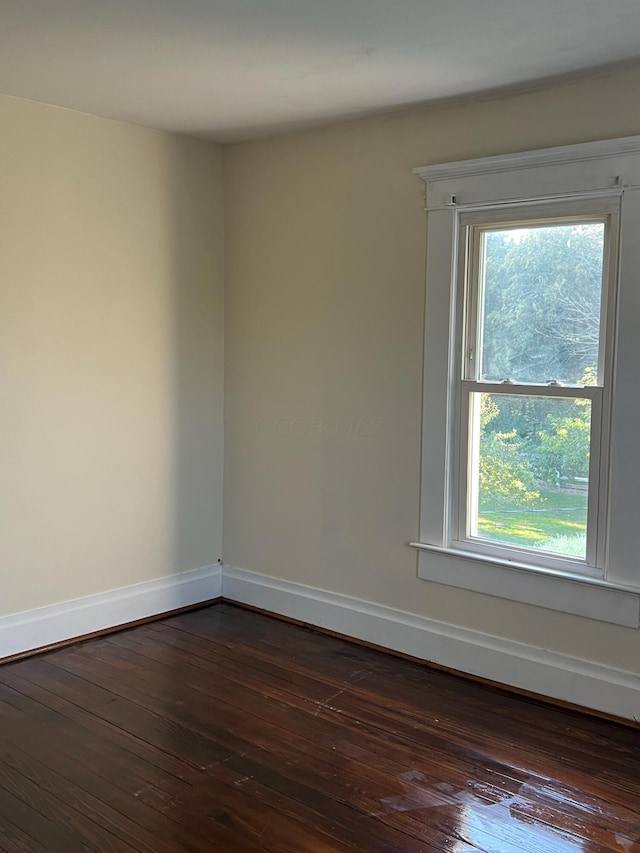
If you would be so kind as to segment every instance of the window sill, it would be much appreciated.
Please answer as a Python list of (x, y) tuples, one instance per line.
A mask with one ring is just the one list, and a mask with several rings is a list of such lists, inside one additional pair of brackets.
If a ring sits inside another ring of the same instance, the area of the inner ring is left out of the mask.
[(640, 590), (617, 585), (599, 578), (572, 574), (552, 569), (543, 569), (493, 557), (412, 541), (410, 545), (419, 551), (418, 578), (497, 597), (633, 628), (640, 628)]

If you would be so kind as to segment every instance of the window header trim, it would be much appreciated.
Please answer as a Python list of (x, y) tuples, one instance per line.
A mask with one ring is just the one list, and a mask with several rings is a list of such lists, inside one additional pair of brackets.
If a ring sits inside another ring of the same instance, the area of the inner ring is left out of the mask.
[(412, 171), (427, 183), (426, 206), (427, 211), (456, 208), (472, 209), (516, 203), (532, 204), (560, 198), (569, 199), (575, 196), (583, 199), (622, 193), (626, 189), (640, 187), (640, 136), (542, 150), (420, 167)]
[(426, 181), (442, 181), (450, 179), (488, 174), (494, 174), (540, 166), (547, 166), (604, 159), (631, 154), (640, 154), (640, 135), (632, 136), (527, 151), (437, 164), (414, 168), (411, 172)]

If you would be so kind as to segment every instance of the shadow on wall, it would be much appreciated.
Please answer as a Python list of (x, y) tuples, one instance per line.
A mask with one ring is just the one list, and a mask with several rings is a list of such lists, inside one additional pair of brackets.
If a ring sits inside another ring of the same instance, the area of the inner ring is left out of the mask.
[(224, 362), (223, 245), (223, 219), (221, 151), (197, 140), (173, 139), (169, 143), (171, 148), (170, 215), (167, 249), (172, 263), (171, 308), (173, 359), (173, 445), (168, 451), (173, 461), (173, 552), (170, 563), (179, 572), (212, 565), (222, 558), (223, 399)]
[(144, 583), (216, 563), (221, 554), (223, 330), (222, 261), (222, 206), (219, 149), (209, 144), (0, 95), (0, 149), (6, 168), (0, 171), (0, 258), (0, 357), (3, 407), (0, 428), (2, 447), (0, 564), (6, 568), (0, 587), (0, 618)]

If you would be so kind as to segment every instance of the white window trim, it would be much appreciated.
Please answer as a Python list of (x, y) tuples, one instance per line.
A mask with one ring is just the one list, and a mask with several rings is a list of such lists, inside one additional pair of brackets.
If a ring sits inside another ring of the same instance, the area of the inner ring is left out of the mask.
[[(640, 503), (640, 396), (637, 391), (640, 366), (640, 190), (640, 137), (627, 138), (423, 167), (413, 171), (427, 183), (428, 232), (420, 540), (410, 544), (419, 550), (418, 574), (422, 579), (635, 628), (640, 627), (640, 543), (636, 513)], [(573, 566), (549, 568), (452, 548), (447, 538), (447, 518), (452, 492), (454, 405), (453, 393), (456, 331), (455, 310), (460, 213), (550, 201), (620, 197), (622, 202), (616, 340), (609, 468), (608, 547), (602, 577), (579, 574)]]

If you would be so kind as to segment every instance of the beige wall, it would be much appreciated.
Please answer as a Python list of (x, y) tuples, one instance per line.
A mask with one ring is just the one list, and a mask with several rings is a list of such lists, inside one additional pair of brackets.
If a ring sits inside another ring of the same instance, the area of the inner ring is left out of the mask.
[(221, 153), (215, 146), (16, 99), (0, 97), (0, 399), (0, 616), (213, 564), (221, 554), (223, 333)]
[(404, 544), (418, 534), (425, 230), (421, 182), (411, 175), (412, 166), (640, 133), (640, 68), (609, 75), (519, 95), (423, 108), (232, 147), (225, 154), (226, 259), (226, 423), (224, 557), (226, 563), (381, 603), (448, 622), (638, 672), (640, 668), (640, 632), (416, 580), (416, 554)]

